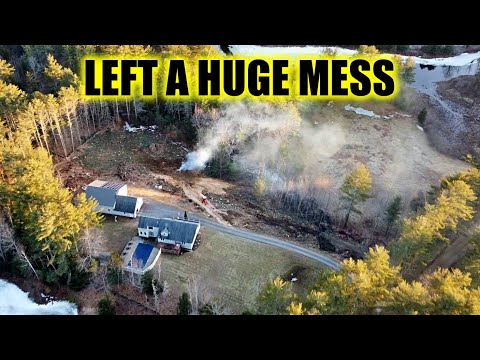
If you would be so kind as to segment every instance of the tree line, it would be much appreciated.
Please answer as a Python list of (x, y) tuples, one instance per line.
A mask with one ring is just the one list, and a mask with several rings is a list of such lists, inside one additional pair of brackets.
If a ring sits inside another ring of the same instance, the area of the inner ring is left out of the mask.
[(101, 226), (102, 216), (94, 210), (96, 203), (86, 198), (84, 193), (74, 197), (71, 191), (65, 188), (54, 172), (54, 157), (66, 157), (91, 136), (102, 129), (115, 126), (120, 117), (133, 121), (149, 121), (141, 116), (145, 113), (167, 119), (166, 124), (187, 123), (183, 117), (193, 113), (194, 104), (143, 104), (135, 99), (123, 103), (98, 101), (83, 102), (79, 93), (78, 65), (82, 55), (95, 52), (142, 55), (155, 51), (161, 51), (168, 54), (188, 56), (216, 52), (215, 48), (208, 46), (81, 45), (2, 45), (0, 49), (0, 250), (1, 266), (25, 275), (32, 275), (49, 283), (62, 282), (76, 289), (84, 286), (98, 269), (98, 264), (93, 255), (94, 229)]
[(480, 289), (471, 287), (471, 276), (458, 270), (438, 269), (433, 273), (425, 275), (418, 281), (406, 281), (401, 275), (401, 268), (390, 264), (389, 252), (385, 248), (376, 246), (370, 250), (364, 260), (345, 260), (342, 265), (342, 269), (337, 273), (329, 271), (322, 273), (306, 296), (293, 293), (290, 283), (279, 278), (269, 281), (258, 297), (258, 313), (269, 314), (310, 315), (331, 314), (370, 315), (457, 315), (480, 314)]
[[(321, 274), (306, 297), (292, 292), (291, 283), (278, 278), (268, 282), (258, 297), (258, 312), (264, 314), (467, 314), (480, 314), (479, 262), (478, 258), (480, 241), (477, 232), (470, 238), (470, 248), (462, 267), (473, 274), (456, 269), (443, 269), (439, 268), (432, 273), (423, 273), (424, 270), (450, 241), (449, 237), (453, 234), (460, 223), (468, 223), (475, 215), (480, 193), (480, 169), (474, 167), (442, 180), (441, 185), (432, 189), (429, 200), (421, 211), (412, 217), (402, 220), (399, 239), (390, 242), (387, 249), (377, 246), (370, 249), (364, 260), (345, 260), (339, 273), (327, 271)], [(345, 178), (342, 188), (345, 213), (344, 226), (348, 223), (351, 212), (358, 213), (357, 205), (369, 198), (371, 189), (371, 177), (365, 165), (360, 165)], [(387, 233), (392, 225), (400, 220), (401, 197), (395, 197), (387, 208), (385, 215)]]
[(66, 157), (91, 136), (103, 128), (115, 126), (119, 119), (123, 118), (135, 124), (147, 124), (156, 123), (163, 127), (178, 127), (178, 135), (188, 141), (196, 141), (195, 130), (192, 124), (192, 118), (195, 106), (195, 102), (162, 102), (158, 97), (154, 103), (145, 103), (137, 99), (122, 101), (107, 102), (102, 100), (85, 102), (80, 96), (78, 75), (80, 59), (83, 55), (91, 53), (100, 53), (126, 55), (147, 55), (155, 51), (168, 55), (184, 57), (215, 54), (217, 50), (211, 46), (184, 46), (170, 45), (166, 46), (122, 45), (41, 45), (8, 46), (2, 45), (0, 49), (0, 118), (2, 134), (6, 134), (20, 127), (27, 127), (33, 132), (35, 145), (43, 147), (50, 153), (56, 156)]

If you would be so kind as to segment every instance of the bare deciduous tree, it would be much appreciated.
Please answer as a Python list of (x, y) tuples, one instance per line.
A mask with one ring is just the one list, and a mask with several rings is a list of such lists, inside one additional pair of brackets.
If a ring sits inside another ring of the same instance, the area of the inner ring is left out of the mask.
[(78, 267), (79, 270), (86, 270), (90, 265), (94, 258), (99, 256), (101, 252), (104, 240), (103, 231), (97, 228), (86, 228), (83, 235), (80, 239), (77, 246), (80, 254), (84, 254), (80, 258), (79, 256)]
[(4, 262), (8, 260), (7, 256), (9, 252), (13, 252), (16, 256), (19, 261), (21, 266), (35, 275), (38, 280), (39, 278), (38, 274), (33, 266), (28, 257), (22, 244), (18, 243), (15, 239), (15, 236), (13, 230), (9, 224), (5, 221), (3, 216), (0, 216), (0, 257)]
[(4, 219), (4, 217), (0, 215), (0, 259), (4, 262), (8, 261), (7, 256), (10, 252), (15, 251), (14, 236), (13, 230), (11, 227)]
[(19, 260), (24, 268), (31, 270), (31, 272), (35, 275), (38, 280), (39, 278), (38, 274), (37, 272), (30, 261), (24, 249), (23, 245), (16, 242), (14, 242), (15, 248), (16, 253)]
[(231, 313), (229, 309), (226, 308), (219, 298), (215, 296), (215, 292), (211, 285), (205, 281), (201, 281), (199, 277), (190, 277), (187, 282), (187, 290), (191, 303), (192, 308), (191, 315), (196, 315), (200, 314), (200, 310), (205, 306), (207, 306), (213, 315), (223, 315)]

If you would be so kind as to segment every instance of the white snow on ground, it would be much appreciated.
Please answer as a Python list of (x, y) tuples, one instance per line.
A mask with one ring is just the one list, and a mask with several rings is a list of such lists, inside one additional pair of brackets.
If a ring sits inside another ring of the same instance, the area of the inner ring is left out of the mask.
[(146, 127), (145, 126), (135, 127), (129, 126), (131, 125), (127, 122), (125, 122), (124, 128), (127, 132), (134, 133), (138, 132), (139, 131), (143, 131), (148, 129), (148, 130), (153, 132), (155, 130), (157, 126), (155, 125), (150, 126)]
[(78, 315), (78, 311), (76, 305), (66, 301), (54, 301), (47, 304), (37, 304), (28, 298), (28, 293), (24, 292), (15, 285), (0, 279), (0, 315)]
[(345, 110), (347, 111), (351, 111), (357, 113), (357, 114), (367, 116), (373, 118), (380, 118), (380, 116), (375, 114), (373, 111), (371, 111), (364, 109), (360, 107), (354, 107), (349, 104), (345, 106)]
[[(233, 54), (240, 55), (249, 55), (253, 56), (258, 55), (288, 55), (292, 56), (309, 55), (318, 55), (323, 53), (327, 49), (336, 50), (338, 55), (353, 55), (357, 54), (357, 50), (352, 50), (339, 47), (311, 46), (299, 47), (301, 46), (287, 47), (271, 47), (252, 45), (229, 45), (230, 49)], [(441, 66), (465, 66), (479, 59), (480, 59), (480, 51), (475, 53), (464, 53), (453, 57), (426, 59), (419, 57), (412, 57), (418, 65), (419, 64)], [(405, 60), (408, 56), (402, 56)]]
[(357, 53), (357, 51), (338, 47), (316, 46), (306, 46), (302, 47), (298, 46), (294, 47), (270, 47), (254, 45), (229, 45), (231, 52), (236, 55), (252, 56), (259, 55), (292, 55), (290, 56), (299, 55), (317, 55), (322, 54), (325, 50), (330, 49), (335, 50), (338, 55), (353, 55)]
[(464, 66), (474, 62), (480, 58), (480, 51), (475, 53), (463, 53), (459, 55), (451, 57), (443, 58), (424, 59), (420, 57), (412, 57), (417, 64), (429, 65), (440, 66)]

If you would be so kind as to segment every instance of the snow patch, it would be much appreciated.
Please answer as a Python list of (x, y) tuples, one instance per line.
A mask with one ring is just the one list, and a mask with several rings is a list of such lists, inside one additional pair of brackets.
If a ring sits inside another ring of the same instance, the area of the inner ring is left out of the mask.
[(148, 130), (152, 132), (156, 130), (157, 126), (156, 125), (152, 125), (147, 127), (143, 126), (137, 127), (133, 127), (127, 122), (125, 122), (124, 128), (127, 132), (134, 133), (141, 131)]
[(417, 128), (423, 132), (424, 131), (423, 127), (419, 126), (420, 125), (416, 125)]
[[(463, 53), (459, 55), (451, 57), (444, 58), (440, 58), (426, 59), (419, 57), (412, 57), (417, 64), (427, 65), (442, 66), (464, 66), (473, 63), (480, 58), (480, 51), (475, 53)], [(405, 59), (408, 58), (405, 56), (401, 56)]]
[(323, 53), (328, 50), (332, 50), (336, 51), (338, 55), (353, 55), (357, 54), (357, 51), (333, 46), (330, 47), (326, 46), (307, 46), (301, 47), (297, 46), (293, 47), (272, 47), (253, 45), (229, 45), (230, 50), (233, 54), (238, 55), (251, 56), (260, 55), (290, 55), (294, 56), (309, 55), (319, 55)]
[(367, 116), (373, 118), (380, 118), (380, 116), (375, 114), (373, 111), (371, 111), (364, 109), (360, 107), (354, 107), (349, 104), (345, 106), (345, 110), (354, 112), (357, 114)]
[[(78, 315), (78, 310), (76, 305), (67, 301), (52, 301), (46, 304), (37, 304), (28, 297), (28, 293), (23, 291), (15, 285), (0, 279), (0, 315)], [(42, 297), (46, 297), (42, 293)]]
[[(230, 49), (233, 54), (238, 55), (288, 55), (292, 56), (309, 55), (317, 55), (322, 54), (328, 49), (336, 51), (338, 55), (356, 55), (358, 51), (334, 46), (330, 47), (324, 46), (307, 46), (301, 47), (297, 46), (291, 47), (272, 47), (253, 45), (229, 45)], [(475, 53), (463, 53), (454, 57), (426, 59), (419, 57), (412, 57), (417, 64), (440, 66), (464, 66), (472, 63), (480, 59), (480, 51)], [(408, 58), (408, 56), (401, 56), (404, 60)], [(392, 54), (384, 54), (388, 56)]]

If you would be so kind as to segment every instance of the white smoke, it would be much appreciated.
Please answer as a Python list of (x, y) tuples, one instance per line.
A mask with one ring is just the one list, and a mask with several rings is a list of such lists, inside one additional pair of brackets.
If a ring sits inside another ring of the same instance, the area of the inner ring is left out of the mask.
[(186, 155), (186, 160), (184, 161), (178, 171), (196, 171), (201, 170), (205, 168), (206, 164), (211, 157), (212, 153), (210, 149), (204, 149), (200, 149), (196, 151), (191, 152)]
[(254, 142), (267, 136), (280, 136), (291, 133), (297, 129), (301, 120), (294, 108), (287, 105), (283, 108), (279, 108), (267, 103), (236, 103), (226, 107), (217, 119), (213, 120), (208, 124), (204, 124), (200, 130), (200, 140), (197, 150), (189, 153), (179, 169), (179, 171), (196, 171), (204, 169), (207, 163), (215, 153), (222, 146), (229, 146), (241, 144), (248, 140), (253, 140)]

